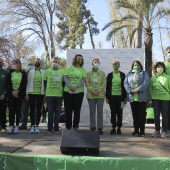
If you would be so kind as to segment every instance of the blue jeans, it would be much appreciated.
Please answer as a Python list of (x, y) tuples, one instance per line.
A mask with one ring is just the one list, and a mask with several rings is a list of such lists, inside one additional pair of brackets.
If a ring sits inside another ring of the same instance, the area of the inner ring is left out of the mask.
[(61, 110), (62, 102), (62, 97), (53, 97), (47, 96), (46, 98), (47, 102), (48, 112), (48, 130), (50, 130), (50, 132), (53, 128), (53, 122), (54, 124), (54, 130), (58, 130), (59, 128), (59, 123)]
[(153, 107), (154, 111), (155, 123), (155, 129), (156, 131), (160, 131), (160, 113), (162, 113), (162, 129), (165, 133), (167, 130), (168, 118), (169, 102), (168, 100), (159, 100), (153, 99), (152, 102)]

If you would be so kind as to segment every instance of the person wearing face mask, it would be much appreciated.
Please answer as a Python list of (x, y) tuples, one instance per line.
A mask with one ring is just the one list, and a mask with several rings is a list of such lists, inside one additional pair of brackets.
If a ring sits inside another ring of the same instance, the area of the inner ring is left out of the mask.
[(132, 64), (130, 72), (128, 72), (125, 78), (124, 84), (127, 94), (127, 99), (130, 103), (131, 108), (132, 112), (133, 121), (134, 127), (134, 131), (132, 134), (133, 136), (137, 135), (140, 137), (145, 135), (145, 131), (146, 113), (146, 103), (148, 100), (149, 102), (151, 98), (149, 90), (149, 81), (150, 79), (147, 72), (143, 70), (142, 64), (138, 61), (134, 61)]
[[(52, 60), (52, 67), (46, 70), (44, 74), (44, 81), (46, 94), (46, 98), (48, 110), (48, 128), (46, 133), (51, 133), (53, 129), (54, 128), (54, 132), (57, 133), (59, 133), (59, 124), (61, 108), (62, 104), (63, 90), (63, 71), (58, 68), (58, 64), (59, 60), (56, 56)], [(53, 126), (54, 123), (54, 127)]]
[[(22, 70), (22, 68), (21, 63), (19, 59), (17, 59), (12, 62), (12, 69), (8, 74), (6, 80), (7, 93), (9, 105), (9, 127), (8, 132), (9, 134), (13, 133), (17, 134), (19, 131), (19, 126), (21, 114), (21, 109), (22, 103), (24, 99), (26, 94), (27, 76), (26, 72)], [(14, 126), (15, 116), (16, 114), (16, 126)]]
[[(155, 73), (155, 75), (151, 78), (149, 86), (152, 98), (152, 105), (154, 110), (155, 124), (155, 131), (152, 136), (153, 137), (159, 137), (166, 138), (167, 129), (168, 117), (169, 106), (170, 94), (170, 76), (166, 74), (165, 75), (166, 70), (165, 65), (163, 62), (157, 62), (154, 67)], [(162, 130), (160, 134), (160, 131), (160, 113), (162, 113)]]
[[(19, 125), (19, 130), (26, 130), (27, 129), (27, 125), (29, 110), (29, 103), (26, 99), (26, 97), (25, 97), (22, 104), (21, 111), (21, 119), (22, 123), (20, 127)], [(34, 69), (34, 62), (30, 62), (28, 63), (27, 72), (27, 76), (29, 72), (29, 71), (33, 69)]]
[[(117, 133), (119, 135), (121, 134), (122, 120), (122, 114), (123, 108), (121, 108), (121, 103), (126, 101), (125, 100), (126, 96), (126, 93), (123, 82), (124, 84), (125, 75), (123, 72), (119, 71), (120, 66), (120, 62), (117, 60), (113, 60), (112, 65), (113, 71), (107, 75), (107, 79), (106, 94), (106, 102), (109, 104), (111, 112), (111, 119), (112, 129), (110, 133), (110, 135), (113, 135)], [(116, 128), (117, 126), (117, 130)]]
[[(83, 67), (84, 62), (83, 57), (81, 54), (78, 54), (73, 57), (73, 59), (72, 66), (67, 67), (64, 73), (64, 80), (65, 84), (64, 91), (64, 104), (66, 116), (66, 129), (70, 130), (73, 127), (74, 130), (77, 130), (79, 126), (80, 118), (80, 113), (83, 99), (84, 95), (84, 85), (86, 77), (86, 71)], [(72, 112), (74, 111), (73, 124), (72, 121)]]
[(1, 57), (0, 60), (0, 121), (1, 129), (1, 133), (5, 133), (6, 131), (6, 125), (5, 127), (6, 121), (6, 114), (7, 102), (6, 93), (7, 95), (7, 90), (5, 84), (6, 79), (8, 72), (7, 70), (3, 69), (4, 61)]
[[(100, 63), (99, 59), (97, 58), (92, 61), (92, 66), (93, 66), (92, 70), (88, 72), (86, 76), (86, 80), (87, 94), (86, 96), (88, 101), (90, 112), (90, 128), (93, 132), (97, 128), (99, 132), (99, 134), (103, 134), (103, 105), (105, 96), (105, 92), (106, 80), (106, 76), (104, 72), (99, 69)], [(97, 108), (97, 125), (96, 122), (96, 106)]]
[[(164, 62), (166, 70), (166, 74), (170, 75), (170, 46), (168, 46), (165, 50), (165, 56), (166, 60)], [(170, 108), (169, 106), (168, 117), (168, 122), (167, 129), (170, 130)], [(170, 106), (170, 102), (169, 100), (169, 104)]]
[(44, 70), (41, 69), (41, 61), (38, 57), (35, 61), (35, 69), (30, 70), (28, 74), (28, 78), (26, 94), (26, 100), (29, 102), (30, 112), (31, 126), (30, 133), (40, 133), (39, 126), (39, 124), (41, 116), (41, 110), (43, 103), (45, 91), (44, 88)]

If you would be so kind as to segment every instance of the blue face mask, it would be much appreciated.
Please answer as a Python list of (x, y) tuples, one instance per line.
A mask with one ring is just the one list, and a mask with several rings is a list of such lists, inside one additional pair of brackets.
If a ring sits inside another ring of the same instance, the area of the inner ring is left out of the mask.
[(2, 69), (3, 65), (4, 64), (0, 64), (0, 69)]
[(98, 69), (100, 65), (97, 63), (96, 62), (93, 66), (93, 68)]
[(28, 65), (28, 70), (30, 70), (34, 69), (34, 66), (30, 65), (29, 67)]

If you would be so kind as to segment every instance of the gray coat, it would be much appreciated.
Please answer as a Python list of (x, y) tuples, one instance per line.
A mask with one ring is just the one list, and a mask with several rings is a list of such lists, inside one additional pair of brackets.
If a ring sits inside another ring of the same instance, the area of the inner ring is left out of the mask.
[[(149, 90), (149, 83), (150, 79), (147, 73), (147, 72), (142, 70), (142, 71), (138, 73), (137, 87), (138, 93), (139, 102), (145, 102), (151, 100), (151, 96)], [(132, 91), (134, 88), (133, 73), (131, 70), (126, 76), (124, 82), (124, 86), (127, 92), (127, 99), (129, 102), (133, 102), (133, 95)]]

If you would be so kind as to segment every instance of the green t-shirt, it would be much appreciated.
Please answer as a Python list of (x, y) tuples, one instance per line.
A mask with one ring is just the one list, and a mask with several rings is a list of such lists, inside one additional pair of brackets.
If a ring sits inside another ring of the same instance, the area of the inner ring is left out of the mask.
[(170, 75), (170, 62), (166, 61), (164, 62), (166, 69), (166, 74)]
[(44, 74), (44, 80), (47, 81), (46, 92), (46, 96), (50, 96), (61, 97), (63, 96), (63, 88), (62, 84), (63, 80), (63, 71), (61, 70), (54, 70), (51, 68), (50, 68), (46, 70)]
[(112, 86), (112, 95), (115, 95), (120, 96), (121, 94), (121, 82), (120, 73), (113, 73)]
[[(157, 76), (153, 76), (150, 80), (150, 84), (149, 85), (150, 91), (152, 98), (152, 99), (163, 100), (170, 100), (170, 95), (161, 85), (162, 84), (170, 93), (170, 76), (166, 74), (164, 74), (160, 76), (155, 77)], [(158, 81), (157, 79), (158, 77)], [(161, 84), (160, 83), (161, 81)]]
[[(139, 93), (134, 93), (133, 100), (135, 101), (139, 101), (138, 94)], [(134, 81), (134, 89), (137, 89), (138, 86), (137, 81)]]
[(98, 88), (98, 73), (97, 72), (93, 72), (92, 75), (93, 85), (92, 83), (93, 90), (98, 90), (99, 86)]
[[(71, 85), (72, 86), (76, 86), (82, 79), (83, 78), (87, 77), (86, 76), (86, 72), (85, 68), (81, 67), (79, 68), (73, 67), (75, 66), (69, 66), (68, 68), (67, 66), (65, 73), (64, 71), (64, 75), (68, 76), (69, 81)], [(78, 92), (84, 92), (84, 84), (79, 87), (78, 88)], [(70, 90), (67, 85), (65, 85), (64, 90), (64, 91), (69, 92)]]
[[(99, 90), (98, 79), (99, 73), (97, 72), (93, 72), (92, 74), (92, 78), (93, 84), (92, 85), (93, 91), (98, 90)], [(102, 95), (96, 96), (93, 95), (93, 99), (103, 98), (106, 97)]]
[[(138, 75), (134, 73), (133, 72), (133, 77), (134, 83), (133, 81), (134, 85), (134, 89), (137, 89), (138, 87), (137, 81), (138, 77), (137, 79)], [(139, 101), (138, 94), (139, 93), (134, 93), (133, 97), (133, 101)]]
[(11, 75), (12, 86), (14, 90), (18, 90), (19, 87), (21, 82), (22, 77), (22, 73), (20, 72), (16, 72), (14, 71)]
[(33, 92), (28, 93), (30, 94), (41, 94), (42, 82), (42, 75), (40, 71), (38, 70), (35, 71), (35, 72), (33, 84)]

